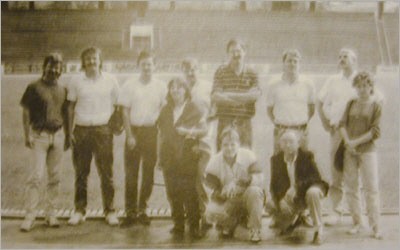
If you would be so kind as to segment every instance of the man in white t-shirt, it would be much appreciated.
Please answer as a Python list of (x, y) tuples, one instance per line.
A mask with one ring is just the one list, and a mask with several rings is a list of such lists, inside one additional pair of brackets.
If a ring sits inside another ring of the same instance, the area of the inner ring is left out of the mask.
[[(157, 159), (157, 133), (156, 122), (158, 118), (162, 107), (166, 102), (167, 88), (166, 83), (158, 80), (153, 76), (154, 66), (154, 57), (150, 52), (142, 51), (138, 58), (138, 63), (140, 70), (140, 77), (130, 77), (121, 88), (118, 103), (122, 108), (123, 118), (126, 138), (124, 154), (125, 174), (125, 203), (126, 217), (120, 226), (124, 227), (128, 227), (138, 222), (145, 225), (150, 225), (150, 219), (146, 213), (147, 204), (152, 192), (154, 180), (154, 170)], [(142, 161), (142, 170), (140, 192), (138, 197), (139, 172), (139, 168)]]
[(299, 52), (296, 50), (286, 50), (283, 55), (283, 73), (281, 78), (271, 82), (269, 88), (267, 95), (267, 109), (268, 115), (275, 127), (274, 132), (274, 153), (278, 153), (279, 149), (279, 138), (286, 130), (290, 129), (298, 131), (301, 135), (300, 142), (302, 148), (307, 148), (307, 126), (309, 121), (314, 114), (315, 109), (314, 102), (315, 91), (314, 86), (311, 80), (299, 75), (299, 65), (301, 57)]
[[(111, 225), (116, 225), (119, 223), (113, 205), (114, 196), (113, 175), (112, 167), (113, 165), (113, 134), (108, 124), (111, 116), (113, 114), (118, 96), (119, 86), (116, 78), (112, 75), (101, 71), (101, 50), (92, 47), (83, 51), (81, 55), (83, 73), (73, 77), (68, 85), (67, 101), (69, 101), (68, 114), (70, 118), (68, 128), (70, 131), (69, 143), (73, 146), (73, 161), (75, 172), (75, 212), (67, 222), (71, 225), (76, 225), (84, 221), (87, 203), (87, 182), (90, 171), (90, 167), (93, 155), (100, 178), (104, 208), (107, 223)], [(72, 134), (72, 124), (76, 124)]]
[(250, 230), (250, 241), (254, 242), (258, 242), (262, 239), (260, 235), (263, 206), (265, 196), (262, 188), (263, 176), (262, 170), (257, 163), (256, 155), (249, 149), (240, 147), (240, 140), (238, 132), (229, 125), (221, 132), (221, 151), (212, 157), (206, 169), (206, 183), (213, 191), (211, 196), (211, 200), (207, 206), (206, 211), (207, 220), (211, 222), (215, 222), (220, 229), (223, 237), (232, 237), (236, 227), (242, 220), (247, 218), (247, 226)]
[[(340, 206), (343, 196), (343, 176), (342, 172), (337, 171), (334, 165), (334, 157), (341, 141), (341, 137), (338, 128), (338, 126), (348, 102), (349, 101), (357, 96), (355, 89), (353, 86), (353, 79), (357, 72), (357, 57), (354, 51), (350, 49), (342, 48), (339, 54), (339, 66), (341, 72), (328, 78), (325, 84), (318, 93), (317, 107), (324, 129), (330, 133), (330, 150), (331, 172), (331, 185), (329, 193), (330, 199), (332, 203), (332, 211), (331, 215), (327, 217), (325, 223), (328, 225), (334, 225), (338, 223), (340, 219), (342, 211)], [(374, 98), (380, 102), (383, 102), (383, 94), (378, 90), (374, 90)]]

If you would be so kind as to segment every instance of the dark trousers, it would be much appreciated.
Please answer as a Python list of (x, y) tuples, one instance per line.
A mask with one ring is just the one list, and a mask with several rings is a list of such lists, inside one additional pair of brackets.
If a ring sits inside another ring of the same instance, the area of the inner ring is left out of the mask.
[(75, 170), (75, 207), (76, 211), (85, 214), (87, 203), (87, 182), (90, 171), (91, 162), (93, 157), (94, 156), (99, 176), (100, 176), (102, 196), (104, 212), (107, 214), (109, 212), (114, 211), (113, 202), (114, 197), (113, 174), (112, 170), (113, 160), (113, 135), (110, 129), (107, 125), (102, 126), (76, 126), (74, 130), (75, 143), (73, 147), (73, 162)]
[[(125, 208), (127, 216), (132, 217), (136, 216), (137, 213), (145, 212), (148, 200), (152, 192), (154, 179), (154, 169), (157, 158), (157, 130), (155, 126), (149, 127), (138, 127), (132, 126), (131, 128), (136, 140), (136, 145), (133, 149), (129, 149), (125, 144), (124, 158), (125, 166)], [(138, 187), (138, 178), (140, 163), (142, 160), (142, 178), (140, 192), (139, 203), (137, 207)]]
[(163, 171), (165, 184), (167, 195), (171, 208), (171, 213), (174, 224), (176, 228), (184, 229), (185, 219), (185, 210), (189, 222), (190, 228), (195, 229), (199, 227), (200, 214), (199, 203), (199, 197), (198, 193), (196, 189), (196, 175), (184, 175), (172, 169), (168, 169)]
[(241, 146), (249, 148), (251, 148), (252, 144), (252, 130), (251, 117), (247, 118), (243, 117), (232, 117), (226, 116), (228, 117), (219, 117), (218, 119), (217, 136), (217, 151), (220, 151), (221, 147), (221, 134), (225, 127), (233, 124), (236, 128), (239, 134)]

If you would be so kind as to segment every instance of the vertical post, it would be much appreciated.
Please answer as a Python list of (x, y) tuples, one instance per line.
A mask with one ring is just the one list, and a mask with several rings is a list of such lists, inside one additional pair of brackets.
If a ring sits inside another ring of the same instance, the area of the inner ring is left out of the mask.
[(105, 8), (105, 2), (103, 1), (98, 1), (98, 9), (100, 10), (104, 10)]
[(378, 20), (382, 20), (383, 15), (384, 11), (384, 1), (379, 1), (378, 4)]
[(240, 6), (239, 7), (240, 11), (241, 11), (245, 12), (247, 8), (246, 1), (240, 1)]
[(311, 12), (315, 12), (316, 10), (316, 1), (311, 1), (309, 7), (309, 11)]
[(169, 7), (170, 11), (174, 11), (176, 7), (176, 1), (170, 1), (170, 9)]
[(29, 1), (29, 10), (34, 10), (35, 8), (35, 6), (34, 1)]

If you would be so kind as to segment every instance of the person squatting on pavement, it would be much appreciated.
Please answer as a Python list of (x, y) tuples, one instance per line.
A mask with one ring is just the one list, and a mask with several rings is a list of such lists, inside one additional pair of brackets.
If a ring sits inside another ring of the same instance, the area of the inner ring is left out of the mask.
[[(118, 225), (119, 222), (114, 209), (113, 158), (113, 133), (108, 123), (114, 111), (118, 96), (119, 86), (116, 78), (112, 75), (102, 71), (102, 64), (101, 51), (97, 48), (91, 47), (84, 50), (81, 55), (81, 60), (83, 73), (76, 76), (72, 77), (67, 89), (68, 91), (67, 98), (69, 102), (68, 109), (70, 137), (69, 140), (72, 146), (73, 163), (75, 171), (75, 211), (69, 219), (68, 224), (75, 225), (85, 221), (85, 216), (87, 204), (87, 184), (92, 158), (94, 157), (100, 179), (105, 219), (108, 224), (113, 226)], [(74, 124), (73, 135), (72, 133), (73, 123)]]
[(184, 233), (185, 219), (185, 212), (189, 221), (189, 231), (192, 238), (196, 239), (201, 237), (199, 225), (200, 218), (199, 195), (197, 191), (198, 167), (199, 156), (198, 151), (193, 149), (198, 145), (200, 137), (204, 136), (207, 132), (207, 128), (202, 111), (195, 103), (191, 101), (189, 87), (183, 78), (172, 78), (168, 85), (167, 103), (161, 111), (158, 121), (159, 136), (158, 145), (158, 165), (162, 168), (163, 172), (167, 196), (171, 209), (172, 218), (174, 225), (170, 232), (177, 237), (182, 237)]
[(263, 208), (265, 197), (262, 187), (263, 179), (263, 174), (255, 155), (251, 150), (240, 146), (240, 136), (236, 129), (231, 126), (227, 126), (221, 133), (221, 151), (212, 157), (206, 169), (206, 183), (212, 190), (211, 200), (207, 206), (206, 213), (208, 222), (216, 223), (219, 229), (222, 237), (232, 237), (236, 226), (240, 223), (247, 223), (247, 226), (250, 230), (250, 241), (254, 242), (258, 242), (262, 239), (260, 233)]
[(371, 74), (367, 72), (360, 72), (354, 77), (353, 84), (357, 92), (358, 97), (349, 101), (346, 107), (342, 118), (339, 124), (339, 131), (345, 146), (344, 155), (343, 177), (347, 200), (349, 205), (349, 209), (352, 216), (354, 225), (348, 232), (350, 234), (355, 234), (359, 233), (363, 225), (360, 192), (360, 178), (362, 182), (363, 192), (365, 195), (366, 206), (369, 223), (373, 231), (372, 237), (378, 239), (382, 239), (382, 235), (380, 229), (380, 206), (379, 181), (377, 155), (375, 141), (380, 135), (380, 124), (382, 109), (380, 102), (373, 98), (374, 88), (374, 80)]
[(66, 103), (66, 89), (58, 84), (58, 80), (62, 73), (63, 63), (62, 56), (57, 53), (51, 53), (44, 58), (43, 69), (43, 73), (41, 78), (29, 84), (24, 93), (20, 102), (23, 109), (23, 124), (25, 140), (25, 146), (31, 150), (32, 154), (32, 165), (28, 169), (28, 179), (26, 183), (25, 200), (25, 206), (27, 210), (25, 217), (20, 227), (21, 231), (29, 232), (32, 228), (36, 217), (39, 204), (42, 197), (40, 190), (45, 178), (46, 171), (48, 175), (47, 187), (44, 200), (46, 221), (47, 225), (51, 227), (59, 227), (60, 224), (56, 216), (56, 200), (58, 197), (60, 164), (63, 156), (63, 151), (69, 148), (68, 139), (66, 141), (61, 128), (64, 127), (65, 136), (68, 137)]
[(257, 73), (245, 64), (245, 44), (237, 39), (232, 39), (228, 42), (226, 50), (230, 57), (228, 64), (220, 66), (215, 73), (211, 98), (212, 102), (216, 107), (214, 115), (218, 120), (217, 135), (217, 151), (220, 151), (221, 138), (220, 134), (225, 127), (233, 124), (237, 127), (240, 138), (240, 142), (243, 147), (251, 148), (252, 144), (252, 127), (251, 120), (256, 111), (255, 105), (258, 98), (261, 94), (259, 86), (258, 77)]
[(299, 72), (301, 56), (298, 50), (291, 49), (284, 51), (282, 58), (283, 66), (283, 73), (281, 78), (272, 81), (268, 90), (267, 97), (267, 111), (268, 115), (275, 127), (274, 130), (274, 153), (279, 153), (279, 138), (288, 129), (296, 130), (301, 132), (300, 143), (301, 147), (305, 150), (308, 146), (308, 131), (307, 129), (308, 123), (314, 114), (315, 110), (314, 100), (315, 92), (314, 86), (311, 80), (300, 75)]
[[(126, 217), (121, 224), (121, 227), (129, 227), (138, 222), (145, 225), (149, 225), (151, 221), (146, 212), (147, 204), (152, 192), (154, 180), (154, 170), (157, 159), (157, 131), (156, 122), (159, 116), (161, 109), (165, 103), (167, 92), (166, 84), (153, 76), (154, 66), (154, 55), (146, 51), (142, 51), (139, 56), (137, 61), (140, 71), (140, 77), (130, 77), (121, 88), (118, 104), (122, 106), (125, 131), (126, 138), (124, 152), (125, 176), (125, 203)], [(140, 195), (138, 198), (139, 170), (142, 161), (142, 178), (140, 190)]]
[(281, 234), (291, 233), (301, 222), (301, 214), (303, 209), (309, 209), (315, 231), (313, 241), (314, 244), (321, 244), (323, 240), (323, 229), (321, 205), (322, 199), (327, 195), (329, 184), (322, 180), (319, 171), (315, 162), (313, 153), (299, 148), (299, 131), (286, 130), (280, 138), (280, 146), (282, 151), (276, 154), (271, 157), (271, 171), (270, 192), (272, 197), (274, 208), (272, 213), (277, 228), (281, 230)]
[(202, 109), (203, 117), (203, 122), (207, 123), (208, 130), (206, 135), (199, 140), (198, 150), (199, 152), (198, 169), (197, 190), (199, 194), (201, 221), (201, 231), (205, 232), (213, 226), (207, 222), (204, 215), (207, 202), (208, 202), (208, 194), (205, 186), (204, 185), (204, 172), (211, 156), (215, 150), (215, 146), (213, 140), (214, 136), (213, 123), (209, 122), (208, 120), (211, 108), (211, 99), (212, 83), (208, 81), (199, 78), (198, 60), (191, 58), (187, 58), (182, 61), (182, 71), (191, 93), (191, 101), (197, 104), (198, 107)]

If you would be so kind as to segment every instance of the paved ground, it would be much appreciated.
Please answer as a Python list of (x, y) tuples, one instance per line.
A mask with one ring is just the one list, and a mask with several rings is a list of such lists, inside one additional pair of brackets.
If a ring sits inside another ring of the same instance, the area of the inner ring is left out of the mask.
[(310, 244), (313, 232), (309, 229), (301, 227), (296, 230), (291, 237), (276, 237), (268, 227), (270, 218), (263, 218), (262, 240), (258, 245), (254, 245), (245, 241), (247, 232), (244, 228), (238, 228), (235, 233), (235, 239), (229, 240), (220, 240), (215, 229), (211, 229), (205, 238), (197, 241), (191, 241), (188, 237), (181, 241), (173, 240), (168, 232), (171, 227), (171, 221), (167, 219), (155, 219), (150, 227), (136, 226), (129, 229), (112, 228), (104, 224), (103, 220), (91, 220), (82, 225), (76, 227), (66, 226), (66, 220), (62, 221), (62, 227), (58, 229), (50, 229), (45, 227), (42, 221), (38, 221), (34, 229), (29, 233), (23, 233), (18, 230), (21, 220), (3, 219), (1, 225), (1, 248), (92, 248), (96, 249), (103, 248), (257, 248), (280, 249), (290, 248), (307, 249), (311, 248), (326, 249), (399, 249), (399, 215), (384, 215), (382, 220), (384, 240), (376, 240), (369, 237), (370, 232), (366, 229), (360, 234), (356, 236), (348, 236), (345, 232), (350, 226), (351, 220), (349, 216), (344, 217), (342, 225), (332, 228), (325, 228), (325, 241), (323, 245), (315, 247)]

